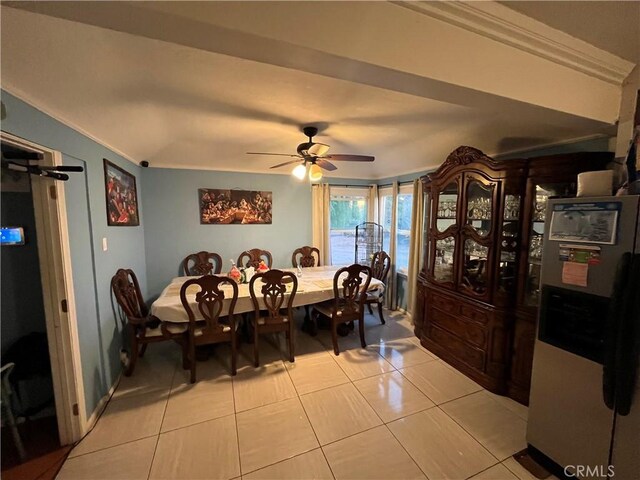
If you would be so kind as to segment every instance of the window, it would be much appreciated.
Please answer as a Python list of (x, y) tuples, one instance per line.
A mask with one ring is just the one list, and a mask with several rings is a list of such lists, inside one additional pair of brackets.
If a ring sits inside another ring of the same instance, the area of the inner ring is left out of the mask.
[(330, 203), (330, 228), (332, 265), (338, 265), (353, 264), (355, 257), (355, 229), (357, 225), (367, 221), (369, 188), (332, 188)]
[(399, 189), (397, 200), (397, 218), (396, 241), (396, 270), (400, 273), (408, 274), (408, 265), (411, 236), (411, 221), (413, 197), (413, 185), (402, 185)]

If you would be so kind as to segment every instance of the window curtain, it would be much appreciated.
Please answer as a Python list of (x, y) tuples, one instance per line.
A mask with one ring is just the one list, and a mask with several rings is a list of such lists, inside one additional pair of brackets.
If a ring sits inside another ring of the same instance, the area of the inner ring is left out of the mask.
[(330, 186), (327, 184), (312, 184), (312, 245), (318, 248), (321, 253), (322, 265), (331, 265), (330, 218)]
[(423, 237), (422, 237), (424, 213), (423, 210), (424, 206), (423, 199), (423, 185), (420, 179), (415, 179), (413, 187), (413, 200), (412, 205), (411, 228), (412, 234), (410, 244), (407, 286), (407, 291), (408, 295), (407, 306), (410, 316), (416, 311), (417, 291), (417, 278), (421, 267), (420, 261)]
[(392, 197), (391, 220), (391, 224), (389, 252), (387, 252), (391, 258), (391, 264), (387, 279), (386, 304), (391, 311), (397, 309), (396, 294), (397, 283), (395, 266), (396, 262), (396, 243), (397, 221), (397, 211), (398, 183), (396, 180), (392, 185)]
[(379, 223), (378, 212), (378, 187), (375, 183), (370, 185), (368, 204), (367, 219), (368, 222), (374, 222)]

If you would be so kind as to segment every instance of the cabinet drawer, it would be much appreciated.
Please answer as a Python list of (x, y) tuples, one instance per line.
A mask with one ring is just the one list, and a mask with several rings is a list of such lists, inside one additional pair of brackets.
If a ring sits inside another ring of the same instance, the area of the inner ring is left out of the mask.
[(484, 352), (469, 345), (435, 325), (431, 328), (430, 336), (433, 341), (439, 344), (448, 351), (450, 352), (452, 356), (464, 362), (474, 368), (482, 372), (484, 368)]
[(478, 308), (475, 308), (469, 305), (462, 304), (460, 307), (460, 314), (468, 319), (476, 321), (481, 323), (486, 324), (490, 321), (491, 317), (491, 312), (484, 311)]
[(457, 302), (453, 299), (431, 292), (430, 293), (428, 301), (431, 303), (431, 306), (436, 307), (441, 310), (450, 314), (457, 314), (459, 311), (459, 302)]
[(450, 315), (436, 308), (431, 308), (433, 322), (449, 332), (474, 345), (484, 349), (486, 346), (486, 334), (484, 330), (481, 326), (472, 323), (463, 318)]

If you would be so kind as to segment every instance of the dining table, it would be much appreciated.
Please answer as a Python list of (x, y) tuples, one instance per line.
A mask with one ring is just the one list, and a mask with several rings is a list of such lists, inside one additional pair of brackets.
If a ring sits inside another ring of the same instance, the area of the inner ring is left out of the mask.
[[(307, 267), (299, 269), (287, 268), (281, 270), (296, 273), (298, 285), (293, 303), (293, 307), (307, 306), (303, 326), (303, 330), (312, 335), (316, 335), (317, 327), (309, 314), (308, 306), (326, 301), (334, 298), (333, 281), (335, 274), (342, 266), (321, 266), (317, 267)], [(199, 277), (187, 276), (180, 276), (172, 279), (159, 296), (151, 305), (150, 313), (162, 321), (171, 324), (189, 323), (189, 319), (180, 298), (180, 291), (183, 285), (187, 280)], [(238, 297), (233, 313), (240, 314), (255, 311), (249, 290), (249, 283), (238, 283)], [(187, 289), (187, 299), (196, 317), (196, 321), (203, 319), (196, 304), (195, 296), (199, 289), (198, 285), (193, 285)], [(385, 284), (381, 281), (372, 277), (367, 292), (382, 295), (385, 290)], [(221, 288), (227, 297), (224, 301), (221, 316), (227, 316), (233, 287), (224, 284)], [(288, 283), (287, 288), (287, 296), (292, 289), (292, 283)], [(259, 305), (264, 306), (262, 298), (258, 298)]]

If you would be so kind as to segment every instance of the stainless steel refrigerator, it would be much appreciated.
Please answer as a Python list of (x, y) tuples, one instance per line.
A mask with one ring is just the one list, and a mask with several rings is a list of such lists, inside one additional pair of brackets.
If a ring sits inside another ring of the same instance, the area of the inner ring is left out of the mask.
[(590, 478), (640, 479), (640, 371), (638, 367), (640, 344), (640, 196), (550, 199), (545, 226), (541, 279), (541, 296), (533, 365), (527, 436), (530, 453), (560, 467), (569, 477)]

